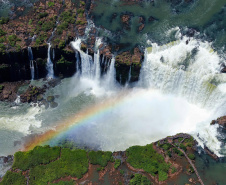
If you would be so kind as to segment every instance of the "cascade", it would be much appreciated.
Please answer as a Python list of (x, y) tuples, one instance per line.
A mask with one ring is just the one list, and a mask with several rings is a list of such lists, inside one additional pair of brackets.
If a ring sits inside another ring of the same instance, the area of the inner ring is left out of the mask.
[(33, 53), (31, 47), (28, 47), (28, 55), (30, 63), (31, 77), (32, 80), (34, 80), (35, 70), (34, 66)]
[(146, 49), (145, 54), (143, 65), (142, 65), (139, 83), (142, 87), (158, 89), (164, 93), (171, 94), (182, 97), (186, 99), (190, 102), (205, 108), (211, 108), (216, 105), (219, 105), (220, 102), (224, 102), (223, 99), (225, 100), (215, 81), (219, 82), (222, 80), (219, 74), (221, 68), (220, 65), (221, 60), (219, 56), (212, 49), (209, 43), (205, 42), (200, 42), (197, 40), (191, 38), (188, 44), (185, 42), (189, 39), (185, 36), (182, 40), (170, 43), (164, 46), (160, 46), (156, 44), (152, 44), (152, 47)]
[(99, 51), (98, 49), (97, 53), (98, 54), (94, 53), (94, 58), (95, 72), (95, 79), (98, 80), (100, 79), (100, 73), (101, 75), (100, 69), (101, 71), (100, 66), (100, 58)]
[(109, 87), (112, 88), (115, 86), (115, 81), (116, 83), (115, 78), (116, 78), (115, 69), (115, 58), (114, 56), (111, 60), (110, 67), (106, 75), (106, 85), (107, 83)]
[(47, 58), (48, 56), (47, 60), (47, 64), (46, 68), (48, 72), (47, 77), (51, 79), (52, 78), (54, 77), (53, 64), (51, 60), (51, 45), (52, 44), (48, 43), (48, 51)]
[(131, 79), (131, 65), (130, 67), (128, 76), (128, 80), (127, 83), (129, 83)]

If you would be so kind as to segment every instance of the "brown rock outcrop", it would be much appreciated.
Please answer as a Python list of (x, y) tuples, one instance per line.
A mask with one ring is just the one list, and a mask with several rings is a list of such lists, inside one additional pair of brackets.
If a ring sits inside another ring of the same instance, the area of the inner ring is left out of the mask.
[(211, 125), (218, 124), (222, 126), (226, 129), (226, 116), (222, 116), (224, 117), (220, 117), (216, 120), (213, 120), (211, 123)]

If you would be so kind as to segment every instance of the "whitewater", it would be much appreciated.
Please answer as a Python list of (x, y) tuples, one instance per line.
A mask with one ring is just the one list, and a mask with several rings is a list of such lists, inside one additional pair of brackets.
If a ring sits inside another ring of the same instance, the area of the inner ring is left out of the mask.
[[(63, 123), (69, 116), (81, 117), (80, 112), (96, 105), (100, 107), (107, 102), (113, 103), (109, 105), (108, 112), (103, 108), (100, 114), (94, 116), (90, 115), (90, 119), (76, 126), (64, 135), (47, 141), (48, 144), (54, 145), (58, 143), (62, 140), (68, 139), (85, 146), (103, 150), (117, 151), (125, 149), (133, 145), (145, 145), (163, 138), (167, 136), (183, 132), (191, 134), (199, 143), (203, 148), (204, 144), (219, 156), (226, 156), (225, 146), (220, 142), (221, 135), (218, 131), (219, 125), (210, 125), (211, 121), (217, 117), (225, 115), (226, 101), (226, 78), (225, 74), (220, 73), (222, 66), (225, 61), (217, 52), (212, 49), (211, 43), (180, 35), (176, 41), (161, 46), (148, 40), (149, 47), (145, 48), (145, 54), (141, 70), (139, 81), (132, 84), (128, 82), (125, 86), (121, 86), (116, 80), (115, 61), (114, 56), (111, 60), (101, 59), (98, 48), (101, 43), (101, 39), (97, 38), (95, 46), (96, 50), (93, 58), (86, 52), (80, 50), (81, 39), (77, 39), (71, 44), (75, 50), (77, 61), (76, 66), (77, 72), (72, 78), (64, 79), (60, 85), (48, 91), (46, 96), (53, 94), (59, 94), (60, 98), (56, 102), (60, 105), (56, 108), (46, 110), (42, 107), (32, 107), (21, 105), (16, 108), (7, 108), (18, 113), (15, 115), (11, 115), (6, 111), (0, 119), (0, 130), (7, 131), (7, 134), (0, 135), (0, 139), (5, 142), (0, 143), (3, 148), (0, 153), (0, 155), (8, 155), (24, 147), (11, 144), (16, 140), (21, 140), (23, 146), (32, 136), (32, 134), (41, 134), (51, 129), (56, 129), (59, 122)], [(49, 43), (48, 54), (49, 78), (53, 77), (52, 66), (50, 55), (50, 49), (51, 45)], [(101, 63), (104, 62), (108, 65), (108, 70), (106, 74), (101, 74)]]

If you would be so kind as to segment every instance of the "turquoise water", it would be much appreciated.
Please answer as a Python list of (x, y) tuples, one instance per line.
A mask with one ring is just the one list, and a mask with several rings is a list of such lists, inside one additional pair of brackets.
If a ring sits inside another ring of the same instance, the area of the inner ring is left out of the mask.
[[(195, 0), (188, 3), (182, 1), (178, 1), (182, 3), (171, 3), (165, 0), (158, 0), (154, 2), (145, 2), (133, 5), (125, 5), (124, 2), (118, 1), (110, 1), (106, 0), (98, 1), (95, 1), (95, 7), (92, 13), (94, 16), (94, 22), (96, 26), (101, 26), (115, 33), (115, 37), (109, 38), (110, 42), (124, 44), (124, 48), (131, 48), (138, 44), (145, 44), (146, 40), (149, 39), (155, 42), (164, 43), (171, 41), (176, 38), (172, 35), (166, 35), (167, 31), (175, 27), (179, 27), (186, 30), (185, 28), (194, 28), (201, 32), (201, 37), (206, 37), (213, 41), (216, 47), (221, 47), (225, 46), (226, 33), (224, 29), (226, 25), (225, 19), (222, 18), (226, 16), (225, 6), (226, 2), (225, 0), (198, 0), (200, 1)], [(122, 30), (122, 26), (120, 16), (125, 13), (131, 15), (131, 30)], [(139, 26), (138, 20), (141, 15), (145, 20), (145, 28), (140, 32), (137, 31)], [(151, 22), (147, 22), (151, 15), (155, 20)]]

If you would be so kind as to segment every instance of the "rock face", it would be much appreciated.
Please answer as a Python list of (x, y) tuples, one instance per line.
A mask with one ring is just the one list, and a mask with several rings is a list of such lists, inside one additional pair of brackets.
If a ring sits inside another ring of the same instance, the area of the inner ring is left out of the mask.
[(218, 120), (213, 120), (211, 123), (211, 125), (218, 124), (222, 126), (226, 129), (226, 116), (224, 116), (217, 119)]
[(139, 77), (141, 66), (143, 59), (144, 55), (139, 48), (136, 48), (132, 51), (134, 52), (127, 51), (120, 54), (116, 56), (115, 66), (116, 68), (116, 79), (123, 84), (130, 81), (131, 82), (137, 81)]

